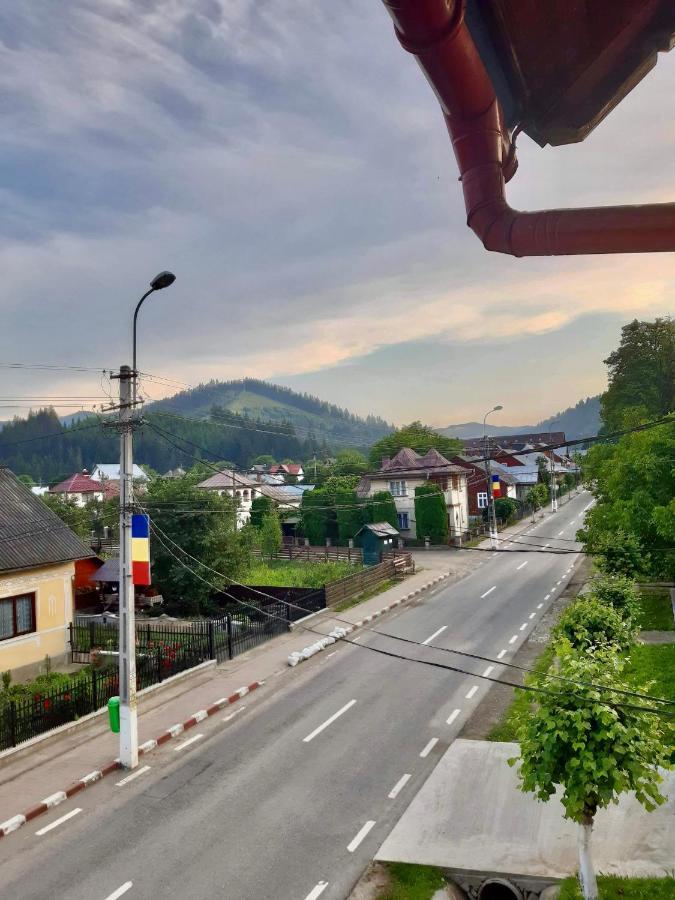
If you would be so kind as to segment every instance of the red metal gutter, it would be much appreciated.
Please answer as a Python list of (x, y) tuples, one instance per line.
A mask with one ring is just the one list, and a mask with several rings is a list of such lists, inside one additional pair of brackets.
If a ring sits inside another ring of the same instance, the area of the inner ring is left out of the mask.
[(675, 203), (523, 212), (511, 208), (506, 200), (505, 185), (518, 168), (515, 152), (494, 88), (466, 25), (464, 0), (382, 0), (395, 23), (396, 33), (402, 46), (416, 57), (439, 100), (451, 138), (462, 181), (468, 224), (482, 241), (486, 249), (518, 256), (534, 256), (669, 251), (675, 251)]

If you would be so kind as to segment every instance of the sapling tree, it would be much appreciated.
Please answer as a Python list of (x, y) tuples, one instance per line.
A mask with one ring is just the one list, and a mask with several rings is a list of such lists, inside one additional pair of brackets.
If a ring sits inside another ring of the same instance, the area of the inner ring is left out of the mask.
[[(662, 779), (659, 768), (669, 765), (663, 723), (658, 714), (630, 707), (631, 699), (592, 685), (625, 689), (633, 687), (622, 681), (623, 660), (612, 650), (587, 651), (579, 655), (563, 640), (558, 647), (558, 674), (581, 684), (573, 687), (567, 682), (546, 679), (537, 683), (548, 692), (538, 695), (535, 709), (519, 727), (520, 757), (509, 760), (511, 766), (520, 760), (519, 776), (522, 791), (534, 793), (539, 800), (548, 801), (560, 787), (564, 816), (579, 824), (578, 852), (581, 886), (585, 900), (597, 900), (598, 894), (596, 878), (591, 856), (591, 835), (596, 811), (618, 801), (621, 794), (632, 791), (645, 809), (651, 811), (666, 800), (658, 790)], [(647, 706), (647, 700), (636, 700), (632, 706)]]

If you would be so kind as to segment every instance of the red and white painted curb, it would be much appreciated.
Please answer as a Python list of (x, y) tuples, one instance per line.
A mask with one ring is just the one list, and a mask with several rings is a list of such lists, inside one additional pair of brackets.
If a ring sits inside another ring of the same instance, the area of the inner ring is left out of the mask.
[[(104, 777), (122, 768), (121, 763), (116, 759), (84, 776), (63, 790), (55, 792), (23, 813), (14, 816), (0, 824), (0, 838), (6, 836), (40, 815), (48, 811)], [(205, 709), (199, 710), (182, 723), (178, 723), (172, 726), (155, 739), (149, 740), (139, 746), (139, 755), (144, 755), (193, 727), (205, 719), (216, 714), (226, 706), (234, 704), (248, 694), (264, 685), (265, 681), (257, 681), (245, 687), (241, 687), (231, 695), (217, 700)]]
[(295, 651), (289, 655), (287, 661), (289, 666), (293, 667), (310, 658), (330, 645), (350, 634), (355, 630), (366, 626), (375, 619), (408, 601), (418, 596), (423, 592), (449, 578), (452, 573), (448, 572), (431, 580), (420, 587), (376, 611), (351, 625), (337, 627), (328, 634), (299, 651)]

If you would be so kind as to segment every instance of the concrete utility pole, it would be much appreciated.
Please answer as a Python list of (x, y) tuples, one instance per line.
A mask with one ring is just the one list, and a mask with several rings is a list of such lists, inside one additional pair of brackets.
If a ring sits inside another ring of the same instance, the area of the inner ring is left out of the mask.
[[(551, 508), (552, 512), (558, 512), (557, 485), (555, 479), (554, 463), (553, 456), (553, 451), (549, 449), (550, 472), (551, 492)], [(555, 420), (549, 423), (549, 445), (552, 444), (552, 425), (560, 420)]]
[(484, 441), (484, 458), (486, 474), (486, 478), (488, 505), (488, 519), (491, 545), (492, 549), (497, 549), (499, 544), (492, 484), (492, 478), (489, 454), (489, 443), (486, 428), (486, 422), (487, 418), (492, 412), (499, 411), (503, 409), (502, 405), (497, 405), (485, 414), (483, 421), (484, 433), (483, 437)]

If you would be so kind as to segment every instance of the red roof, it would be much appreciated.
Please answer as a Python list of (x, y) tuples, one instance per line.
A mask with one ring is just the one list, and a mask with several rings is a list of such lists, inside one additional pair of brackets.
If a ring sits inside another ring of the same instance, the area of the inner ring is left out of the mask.
[(60, 483), (50, 488), (50, 493), (83, 493), (104, 492), (103, 485), (99, 482), (91, 479), (89, 475), (85, 473), (75, 473)]

